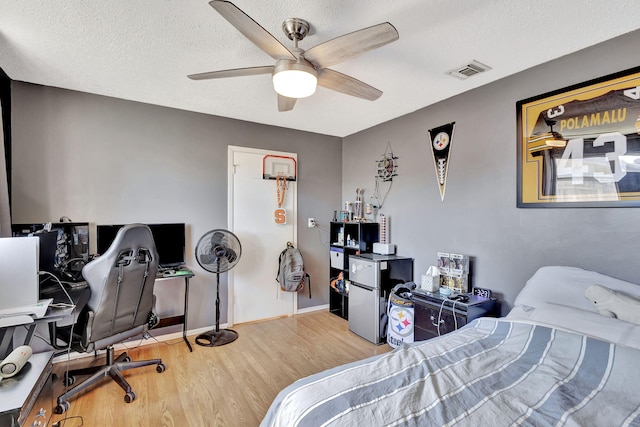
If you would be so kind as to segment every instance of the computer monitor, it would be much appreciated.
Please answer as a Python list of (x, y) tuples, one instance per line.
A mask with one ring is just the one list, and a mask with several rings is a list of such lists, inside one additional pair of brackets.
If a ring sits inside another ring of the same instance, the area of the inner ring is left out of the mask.
[(55, 266), (55, 262), (58, 238), (58, 231), (52, 231), (48, 232), (39, 232), (32, 235), (39, 239), (39, 270), (48, 272), (56, 275), (59, 273)]
[(186, 227), (184, 223), (168, 223), (166, 224), (149, 224), (155, 242), (159, 257), (159, 263), (161, 267), (177, 267), (185, 264), (185, 235)]
[[(152, 232), (159, 258), (159, 265), (164, 268), (177, 267), (185, 264), (185, 248), (186, 244), (185, 237), (186, 225), (183, 223), (161, 223), (159, 224), (147, 224)], [(96, 229), (97, 247), (98, 254), (103, 254), (109, 247), (115, 238), (118, 231), (123, 225), (97, 225)]]
[(38, 278), (39, 264), (39, 243), (37, 237), (8, 237), (0, 239), (0, 309), (11, 309), (17, 307), (36, 305), (39, 299), (39, 282)]
[(103, 255), (112, 243), (118, 231), (123, 225), (97, 225), (96, 230), (96, 250), (98, 255)]

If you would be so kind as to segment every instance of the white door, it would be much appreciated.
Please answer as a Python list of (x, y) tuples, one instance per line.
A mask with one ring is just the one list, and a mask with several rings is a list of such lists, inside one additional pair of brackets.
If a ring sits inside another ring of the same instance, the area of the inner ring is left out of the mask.
[(276, 180), (263, 179), (263, 159), (265, 155), (278, 155), (296, 158), (296, 154), (229, 146), (229, 229), (238, 236), (242, 246), (242, 257), (229, 276), (229, 304), (229, 324), (240, 323), (292, 314), (297, 310), (297, 294), (280, 291), (276, 278), (278, 266), (278, 257), (288, 241), (296, 244), (296, 227), (297, 187), (295, 181), (289, 181), (283, 206), (286, 212), (286, 224), (277, 224), (274, 215), (278, 202)]

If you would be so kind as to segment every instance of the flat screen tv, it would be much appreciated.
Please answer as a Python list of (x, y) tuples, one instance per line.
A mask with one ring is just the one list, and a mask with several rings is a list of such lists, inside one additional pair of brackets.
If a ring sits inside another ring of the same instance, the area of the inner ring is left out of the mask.
[[(168, 268), (181, 266), (185, 264), (185, 235), (186, 227), (184, 223), (163, 223), (161, 224), (147, 224), (151, 230), (156, 246), (159, 258), (159, 265), (163, 268)], [(97, 253), (102, 254), (107, 250), (115, 238), (118, 231), (123, 225), (97, 225), (96, 229), (97, 247)]]

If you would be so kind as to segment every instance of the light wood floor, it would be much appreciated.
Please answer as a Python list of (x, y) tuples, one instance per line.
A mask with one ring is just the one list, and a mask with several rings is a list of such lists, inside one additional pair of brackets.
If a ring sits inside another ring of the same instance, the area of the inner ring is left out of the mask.
[[(71, 401), (70, 409), (64, 415), (53, 415), (53, 422), (68, 417), (59, 427), (94, 426), (139, 426), (143, 427), (176, 426), (258, 426), (270, 405), (280, 390), (300, 378), (338, 365), (389, 351), (390, 347), (386, 344), (377, 346), (348, 331), (348, 322), (326, 311), (320, 311), (289, 317), (234, 326), (240, 337), (235, 342), (219, 347), (203, 347), (194, 344), (194, 337), (189, 337), (194, 350), (191, 354), (182, 339), (138, 347), (127, 351), (132, 359), (162, 358), (168, 369), (159, 375), (153, 366), (125, 372), (125, 376), (137, 394), (136, 400), (129, 404), (123, 402), (124, 392), (110, 378)], [(94, 360), (85, 358), (77, 361), (55, 363), (54, 372), (61, 376), (68, 365), (73, 367), (89, 365)], [(58, 380), (55, 386), (55, 397), (64, 389)]]

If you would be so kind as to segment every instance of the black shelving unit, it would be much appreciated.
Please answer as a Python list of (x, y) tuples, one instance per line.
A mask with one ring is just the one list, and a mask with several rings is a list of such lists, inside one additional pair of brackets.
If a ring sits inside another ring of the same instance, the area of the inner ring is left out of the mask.
[[(330, 277), (332, 281), (342, 272), (344, 280), (349, 280), (349, 256), (359, 254), (372, 252), (373, 244), (379, 241), (379, 223), (355, 222), (331, 222), (330, 225)], [(331, 312), (345, 319), (348, 319), (348, 289), (343, 292), (330, 288), (329, 308)]]

